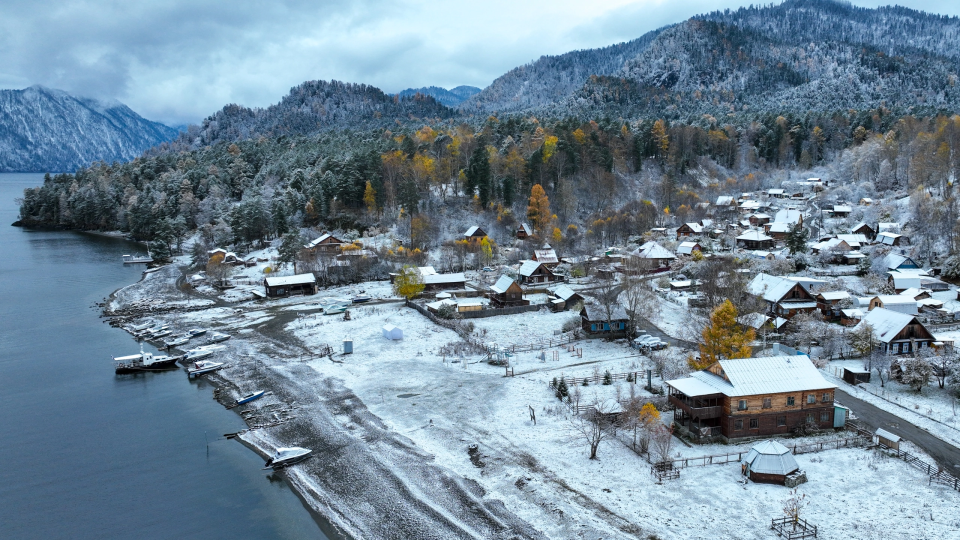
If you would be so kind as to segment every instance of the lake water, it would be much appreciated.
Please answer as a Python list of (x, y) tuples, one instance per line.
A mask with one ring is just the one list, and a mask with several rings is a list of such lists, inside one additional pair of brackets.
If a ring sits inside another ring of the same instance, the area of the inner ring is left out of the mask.
[(0, 393), (3, 405), (0, 415), (0, 539), (98, 538), (176, 539), (326, 538), (312, 517), (283, 479), (261, 470), (264, 461), (236, 441), (222, 440), (222, 434), (245, 428), (239, 417), (212, 400), (213, 386), (203, 381), (189, 381), (183, 370), (115, 377), (111, 357), (136, 353), (139, 345), (125, 332), (103, 323), (93, 305), (119, 287), (138, 281), (144, 266), (122, 266), (121, 254), (143, 252), (143, 248), (130, 242), (75, 232), (26, 230), (9, 225), (17, 219), (16, 197), (22, 196), (23, 188), (42, 184), (42, 174), (0, 174)]

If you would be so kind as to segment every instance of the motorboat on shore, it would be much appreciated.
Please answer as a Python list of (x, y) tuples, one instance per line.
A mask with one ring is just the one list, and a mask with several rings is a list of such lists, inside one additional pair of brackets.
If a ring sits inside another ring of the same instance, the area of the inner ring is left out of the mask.
[(359, 296), (355, 296), (352, 300), (352, 303), (356, 304), (369, 302), (372, 298), (370, 296), (364, 295), (357, 295)]
[(168, 328), (152, 334), (146, 339), (155, 340), (168, 336), (172, 334), (172, 330)]
[(196, 337), (203, 335), (207, 333), (207, 330), (202, 328), (192, 328), (187, 331), (187, 336), (188, 334), (191, 338)]
[(183, 345), (189, 342), (191, 336), (187, 335), (179, 335), (181, 336), (176, 336), (169, 340), (165, 340), (164, 344), (166, 348), (179, 347), (177, 346)]
[(117, 363), (115, 367), (116, 374), (124, 374), (141, 372), (146, 371), (158, 371), (176, 368), (176, 362), (182, 357), (174, 357), (162, 355), (158, 356), (152, 353), (144, 352), (141, 346), (141, 353), (132, 355), (117, 357), (112, 358)]
[(143, 331), (151, 327), (151, 325), (154, 323), (148, 322), (140, 324), (129, 324), (122, 327), (129, 332), (135, 334)]
[(133, 334), (140, 339), (152, 339), (155, 335), (164, 331), (169, 331), (169, 325), (157, 325), (137, 332)]
[(256, 400), (260, 398), (265, 395), (265, 391), (259, 390), (246, 395), (236, 400), (236, 404), (239, 405), (245, 404)]
[(151, 256), (148, 251), (147, 255), (127, 255), (129, 254), (122, 255), (123, 264), (145, 264), (154, 262)]
[(271, 468), (277, 470), (303, 461), (312, 456), (312, 450), (299, 447), (290, 447), (288, 448), (278, 448), (274, 456), (265, 462), (264, 470)]
[(211, 356), (216, 352), (225, 348), (225, 346), (219, 345), (204, 345), (188, 350), (184, 355), (187, 360), (190, 361), (200, 360)]
[(208, 341), (209, 344), (219, 343), (230, 339), (231, 337), (230, 335), (217, 332), (215, 332), (209, 336)]
[(225, 367), (225, 363), (204, 360), (200, 360), (193, 363), (192, 367), (187, 368), (188, 377), (192, 378), (196, 377), (219, 370)]
[(333, 315), (340, 314), (344, 313), (347, 309), (346, 305), (340, 304), (330, 304), (323, 307), (323, 315)]

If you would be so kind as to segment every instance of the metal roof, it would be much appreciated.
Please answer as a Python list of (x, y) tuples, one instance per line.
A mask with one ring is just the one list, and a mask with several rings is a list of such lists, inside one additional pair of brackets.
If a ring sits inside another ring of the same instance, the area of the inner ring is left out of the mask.
[(292, 285), (313, 284), (317, 283), (314, 274), (299, 274), (299, 275), (279, 277), (269, 277), (265, 278), (266, 286), (271, 287)]
[(477, 226), (471, 226), (464, 234), (465, 238), (471, 236), (481, 229)]
[[(691, 373), (690, 377), (712, 387), (714, 391), (732, 397), (836, 388), (836, 386), (827, 382), (806, 355), (797, 355), (739, 359), (727, 359), (718, 361), (727, 379), (705, 370)], [(667, 383), (676, 388), (673, 381)]]
[(572, 297), (577, 294), (574, 290), (567, 285), (563, 284), (558, 286), (553, 290), (553, 294), (564, 301), (568, 300)]
[(849, 293), (845, 291), (832, 291), (830, 292), (824, 292), (819, 294), (826, 300), (841, 300), (846, 299), (852, 297)]
[[(598, 305), (586, 305), (584, 307), (588, 321), (597, 322), (604, 322), (608, 321), (606, 308)], [(610, 320), (627, 320), (628, 318), (626, 312), (621, 305), (611, 306)]]
[(799, 466), (789, 449), (777, 441), (767, 440), (754, 445), (744, 459), (743, 463), (747, 464), (750, 472), (762, 474), (787, 475), (798, 470)]
[(879, 307), (868, 312), (863, 318), (856, 328), (860, 328), (863, 325), (868, 324), (873, 327), (875, 333), (880, 341), (884, 343), (890, 343), (897, 335), (902, 330), (914, 320), (915, 316)]
[(667, 381), (664, 383), (690, 397), (697, 397), (722, 393), (717, 388), (698, 379), (691, 377)]
[(495, 284), (490, 286), (490, 289), (496, 293), (501, 294), (505, 293), (515, 281), (508, 276), (502, 275)]
[(676, 259), (675, 255), (665, 248), (659, 245), (657, 242), (651, 241), (642, 245), (633, 252), (632, 255), (644, 259)]
[(453, 273), (451, 274), (435, 274), (422, 276), (423, 283), (427, 285), (466, 283), (465, 277), (463, 273)]
[(534, 253), (537, 261), (544, 263), (558, 263), (559, 259), (557, 255), (555, 250), (551, 248), (547, 248), (545, 249), (535, 250)]
[(760, 296), (765, 300), (771, 302), (779, 302), (798, 283), (781, 277), (769, 275), (764, 273), (759, 273), (748, 285), (748, 291), (755, 296)]
[(542, 262), (530, 260), (525, 260), (522, 264), (518, 272), (522, 276), (528, 277), (532, 275), (542, 264)]
[(750, 230), (735, 238), (738, 240), (751, 241), (768, 241), (773, 239), (765, 234), (758, 230)]
[(801, 212), (798, 210), (779, 210), (775, 216), (774, 220), (776, 223), (780, 223), (795, 224), (800, 222), (802, 218)]

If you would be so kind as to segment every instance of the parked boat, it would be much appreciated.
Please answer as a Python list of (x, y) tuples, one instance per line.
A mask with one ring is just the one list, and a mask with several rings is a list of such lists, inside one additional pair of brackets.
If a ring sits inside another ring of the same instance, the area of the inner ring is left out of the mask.
[(288, 448), (278, 448), (274, 456), (266, 461), (264, 469), (272, 468), (276, 470), (301, 462), (309, 458), (313, 450), (299, 447), (290, 447)]
[(136, 333), (141, 332), (151, 327), (151, 325), (154, 323), (148, 322), (140, 324), (132, 324), (124, 326), (124, 329), (132, 333)]
[(331, 304), (323, 308), (323, 314), (328, 315), (332, 315), (341, 314), (345, 312), (347, 308), (345, 305), (339, 304)]
[(203, 335), (207, 333), (207, 329), (198, 328), (188, 329), (187, 333), (191, 338), (193, 337), (197, 337)]
[(152, 263), (153, 260), (149, 253), (145, 256), (141, 255), (126, 255), (126, 254), (122, 256), (123, 264), (133, 264)]
[(116, 374), (123, 374), (140, 372), (145, 371), (156, 371), (176, 368), (176, 362), (181, 357), (173, 357), (163, 355), (159, 356), (143, 351), (142, 346), (139, 354), (117, 357), (112, 358), (116, 363), (115, 370)]
[(352, 299), (352, 303), (356, 304), (361, 303), (369, 302), (372, 298), (370, 296), (362, 295), (358, 295)]
[(179, 346), (188, 343), (190, 339), (190, 335), (179, 335), (181, 336), (176, 336), (172, 339), (163, 341), (166, 348), (170, 348)]
[(193, 362), (193, 366), (187, 369), (188, 376), (192, 378), (216, 371), (225, 367), (225, 363), (209, 361), (207, 360)]
[(219, 343), (230, 339), (232, 336), (222, 333), (216, 332), (211, 334), (208, 340), (208, 343)]
[(169, 329), (169, 325), (158, 325), (146, 329), (134, 334), (137, 337), (141, 339), (150, 339), (156, 334)]
[(205, 346), (201, 346), (188, 350), (185, 355), (185, 358), (190, 361), (198, 360), (210, 357), (217, 351), (226, 348), (223, 346), (207, 345)]
[(236, 404), (239, 405), (245, 404), (257, 400), (265, 394), (265, 391), (261, 390), (246, 395), (236, 400)]
[(152, 334), (147, 337), (147, 339), (154, 340), (167, 336), (172, 334), (172, 330), (168, 329), (165, 329), (158, 332)]

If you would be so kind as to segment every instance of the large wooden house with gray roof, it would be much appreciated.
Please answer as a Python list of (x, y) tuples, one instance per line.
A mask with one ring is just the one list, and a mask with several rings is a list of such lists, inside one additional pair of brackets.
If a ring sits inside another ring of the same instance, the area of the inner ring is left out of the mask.
[(834, 427), (834, 392), (836, 386), (826, 381), (806, 355), (720, 360), (712, 365), (685, 378), (665, 382), (669, 390), (669, 401), (674, 407), (674, 423), (682, 431), (699, 440), (718, 438), (722, 440), (789, 434), (808, 426), (823, 428)]
[(748, 285), (748, 293), (761, 298), (767, 303), (768, 312), (773, 315), (788, 319), (801, 312), (810, 312), (817, 309), (817, 302), (802, 282), (781, 277), (769, 275), (764, 273), (759, 273)]
[(505, 275), (500, 277), (496, 283), (490, 286), (491, 293), (487, 294), (494, 308), (501, 308), (523, 306), (530, 304), (529, 300), (523, 298), (524, 291), (517, 282), (508, 276)]

